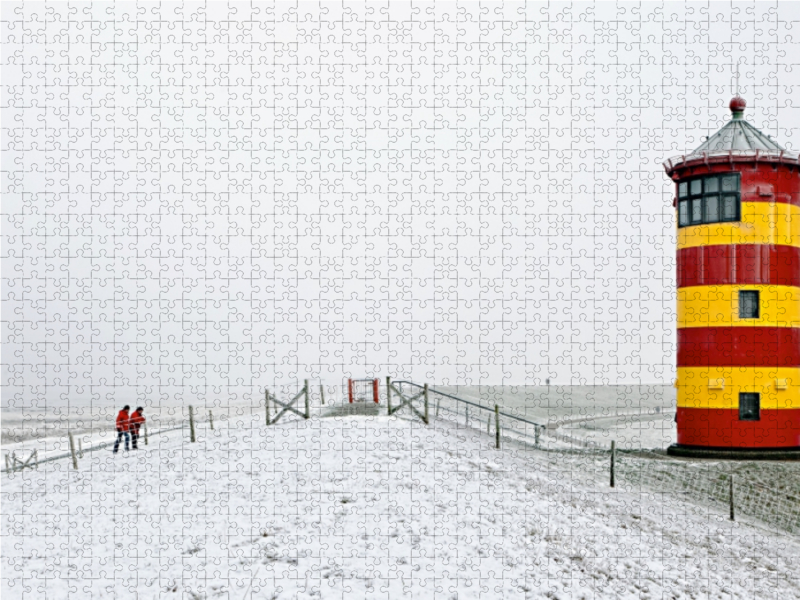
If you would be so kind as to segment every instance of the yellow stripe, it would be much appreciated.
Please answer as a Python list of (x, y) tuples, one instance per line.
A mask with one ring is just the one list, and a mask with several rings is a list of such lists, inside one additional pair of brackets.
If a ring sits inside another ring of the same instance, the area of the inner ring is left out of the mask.
[(785, 203), (769, 202), (742, 202), (742, 221), (738, 222), (691, 226), (679, 228), (677, 235), (677, 245), (678, 249), (700, 246), (735, 244), (768, 244), (800, 246), (800, 207)]
[(739, 392), (755, 392), (760, 394), (760, 405), (762, 409), (793, 409), (800, 408), (800, 368), (754, 367), (678, 367), (678, 379), (677, 406), (685, 408), (726, 409), (738, 409)]
[[(800, 327), (800, 288), (792, 286), (738, 285), (696, 286), (677, 289), (677, 328), (721, 326), (760, 326), (783, 327)], [(739, 290), (759, 290), (759, 319), (739, 319)]]

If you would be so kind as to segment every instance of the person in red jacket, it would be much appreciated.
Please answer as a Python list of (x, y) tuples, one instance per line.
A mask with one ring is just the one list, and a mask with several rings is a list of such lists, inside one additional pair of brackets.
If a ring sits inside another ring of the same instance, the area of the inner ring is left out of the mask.
[(129, 421), (132, 446), (134, 450), (138, 449), (138, 439), (140, 435), (140, 430), (146, 420), (143, 414), (143, 407), (140, 406), (136, 408), (135, 412), (131, 414)]
[(126, 404), (118, 414), (116, 421), (117, 438), (113, 448), (113, 453), (118, 453), (120, 443), (124, 435), (125, 445), (125, 450), (129, 451), (129, 436), (130, 418), (129, 414), (130, 406)]

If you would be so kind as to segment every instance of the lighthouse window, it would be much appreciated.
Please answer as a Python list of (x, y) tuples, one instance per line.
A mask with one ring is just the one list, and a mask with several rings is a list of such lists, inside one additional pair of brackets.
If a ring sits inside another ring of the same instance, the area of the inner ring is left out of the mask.
[(688, 202), (684, 201), (679, 203), (679, 226), (683, 227), (684, 226), (689, 225)]
[(759, 319), (759, 292), (754, 290), (741, 290), (739, 293), (739, 318), (744, 319)]
[(733, 192), (738, 191), (738, 177), (735, 175), (728, 175), (721, 178), (722, 182), (722, 192)]
[(684, 227), (692, 225), (740, 221), (739, 173), (699, 177), (678, 183), (678, 227)]
[(760, 420), (760, 395), (757, 393), (739, 393), (739, 420), (746, 421), (756, 421)]
[(692, 223), (703, 223), (703, 203), (702, 199), (696, 199), (692, 201)]
[(734, 221), (738, 220), (738, 196), (727, 195), (723, 197), (723, 216), (722, 221)]
[(707, 196), (705, 199), (705, 223), (714, 223), (720, 221), (719, 214), (719, 196)]

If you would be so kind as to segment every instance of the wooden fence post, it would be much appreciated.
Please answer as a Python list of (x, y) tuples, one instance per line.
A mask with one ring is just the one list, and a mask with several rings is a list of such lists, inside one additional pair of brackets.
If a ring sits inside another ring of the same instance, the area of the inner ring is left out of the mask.
[(144, 437), (145, 445), (149, 445), (148, 435), (148, 431), (146, 421), (144, 425), (143, 424), (144, 430)]
[(270, 407), (269, 398), (269, 394), (268, 389), (265, 389), (265, 412), (266, 424), (268, 427), (271, 423)]
[(5, 459), (6, 471), (9, 472), (10, 472), (9, 454), (7, 453), (5, 453)]
[(538, 426), (534, 426), (535, 434), (535, 446), (539, 447), (540, 439), (540, 429)]
[(307, 378), (304, 382), (305, 409), (305, 419), (310, 419), (310, 409), (309, 388), (309, 384)]
[(491, 432), (491, 416), (487, 417), (487, 434), (490, 434)]
[(189, 410), (190, 432), (190, 442), (194, 443), (196, 440), (194, 422), (194, 418), (193, 409), (192, 405), (189, 405)]
[(730, 478), (729, 493), (730, 515), (730, 520), (733, 521), (735, 520), (734, 493), (734, 476), (731, 472)]
[(496, 449), (500, 449), (500, 424), (499, 405), (495, 404), (495, 421), (496, 433), (495, 431), (496, 437)]
[(424, 385), (424, 421), (426, 425), (429, 424), (429, 396), (428, 385), (426, 382)]
[(391, 379), (388, 375), (386, 378), (387, 398), (388, 414), (391, 415), (392, 411), (392, 398), (391, 383)]
[(465, 405), (465, 426), (468, 427), (469, 425), (469, 406), (467, 405)]
[(615, 441), (611, 441), (611, 449), (610, 472), (610, 487), (615, 487), (615, 464), (616, 448)]
[(321, 403), (324, 407), (325, 404), (324, 387), (324, 385), (323, 384), (320, 384), (320, 391)]
[(73, 468), (76, 470), (78, 469), (78, 465), (76, 452), (75, 448), (74, 439), (71, 431), (68, 432), (70, 450), (73, 464)]
[(214, 430), (213, 414), (211, 410), (209, 410), (209, 421), (211, 430)]

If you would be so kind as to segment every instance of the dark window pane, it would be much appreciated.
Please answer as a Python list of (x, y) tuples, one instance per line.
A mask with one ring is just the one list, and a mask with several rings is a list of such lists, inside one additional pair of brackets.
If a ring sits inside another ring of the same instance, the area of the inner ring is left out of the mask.
[(679, 202), (678, 206), (679, 218), (679, 226), (685, 226), (689, 224), (688, 201), (683, 201)]
[(739, 420), (754, 421), (760, 420), (760, 395), (757, 393), (739, 393)]
[[(739, 174), (727, 174), (725, 175), (712, 175), (678, 183), (678, 202), (684, 201), (688, 202), (684, 208), (678, 207), (678, 227), (708, 223), (733, 222), (741, 219), (741, 208), (739, 194)], [(720, 195), (723, 188), (729, 191), (726, 195)]]
[(691, 200), (692, 206), (692, 212), (691, 219), (693, 224), (702, 223), (702, 199), (695, 199)]
[(721, 178), (722, 180), (722, 192), (733, 192), (738, 191), (738, 177), (735, 175), (728, 175)]
[(719, 214), (719, 196), (707, 196), (705, 199), (705, 223), (715, 223), (720, 221)]
[(759, 318), (759, 292), (751, 290), (743, 291), (739, 291), (739, 318), (746, 319)]
[(738, 201), (736, 196), (725, 196), (723, 199), (722, 220), (727, 221), (736, 221), (738, 217), (737, 213)]

